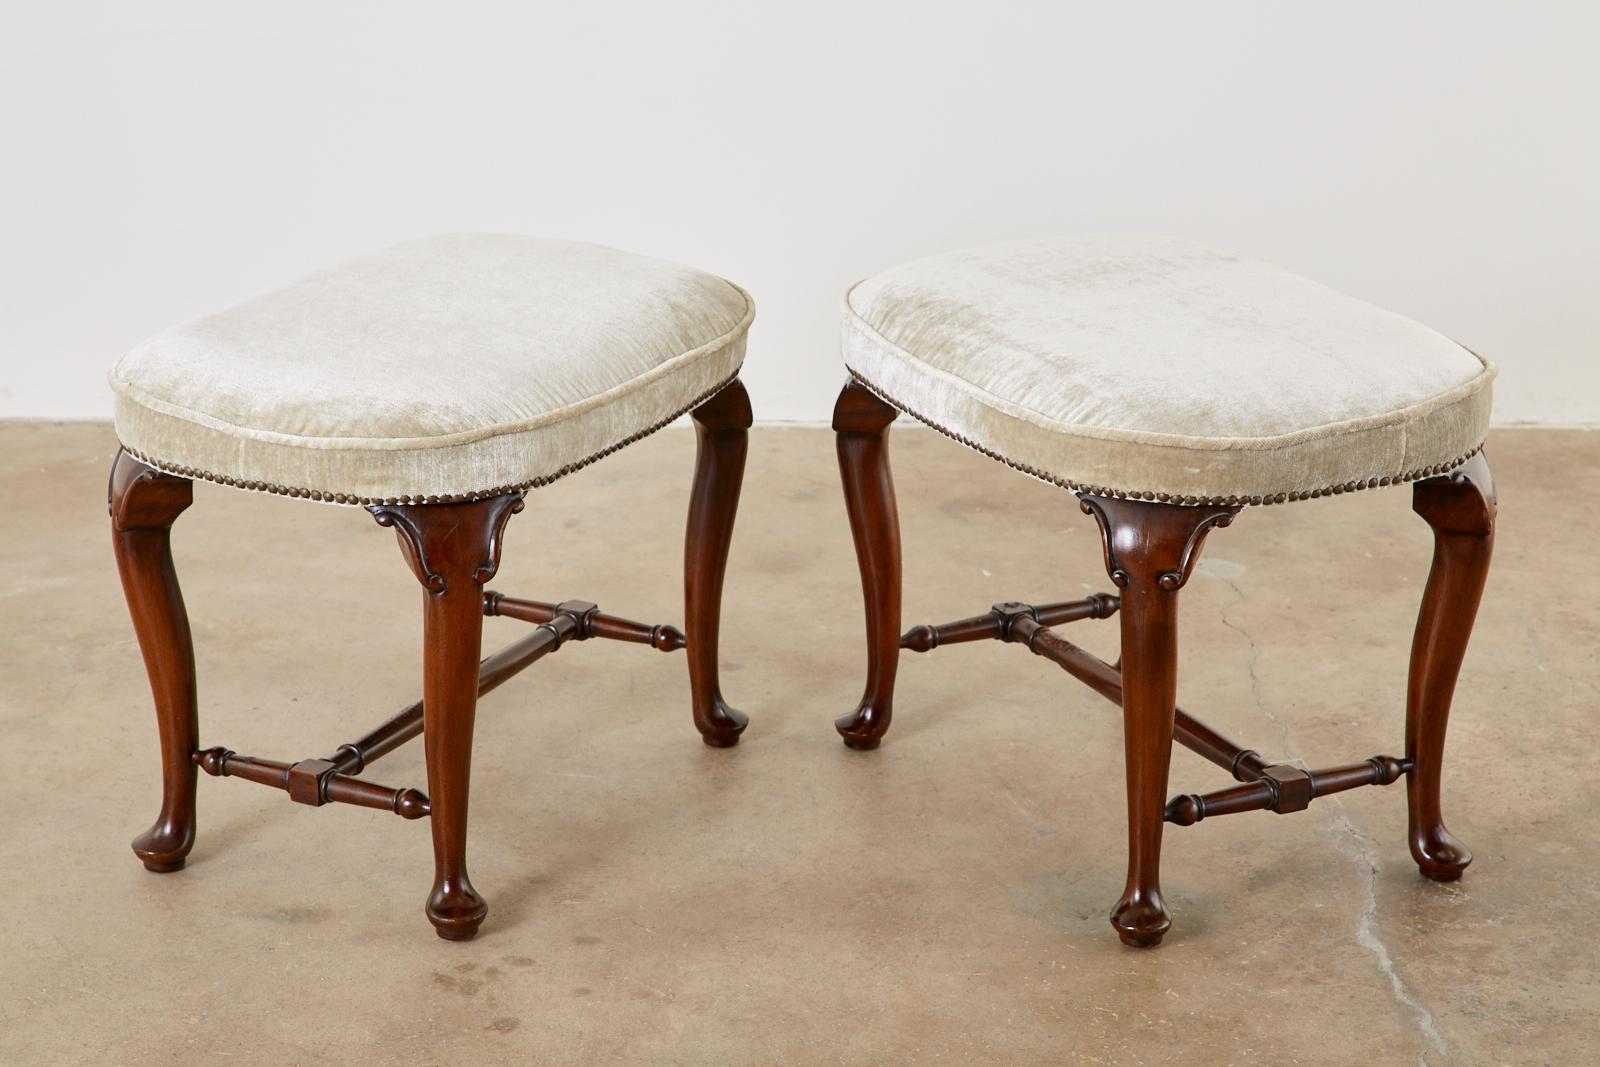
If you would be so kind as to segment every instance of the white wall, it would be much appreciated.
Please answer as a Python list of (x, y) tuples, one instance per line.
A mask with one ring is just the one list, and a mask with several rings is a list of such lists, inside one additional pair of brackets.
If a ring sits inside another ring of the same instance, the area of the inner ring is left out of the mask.
[(955, 3), (799, 2), (532, 3), (0, 1), (0, 416), (106, 417), (105, 366), (141, 336), (332, 260), (415, 234), (477, 228), (580, 237), (693, 263), (739, 280), (760, 306), (746, 378), (764, 420), (825, 420), (841, 377), (835, 341), (836, 295), (849, 280), (921, 253), (1003, 238), (1112, 229), (1172, 232), (1269, 258), (1431, 323), (1500, 363), (1499, 420), (1600, 425), (1600, 123), (1600, 6), (1592, 3)]

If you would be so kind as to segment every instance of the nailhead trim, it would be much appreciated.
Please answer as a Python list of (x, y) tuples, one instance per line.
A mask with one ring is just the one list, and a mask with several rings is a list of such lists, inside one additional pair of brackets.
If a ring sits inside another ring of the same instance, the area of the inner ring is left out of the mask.
[(365, 497), (357, 494), (308, 489), (241, 479), (165, 462), (123, 445), (125, 451), (139, 461), (170, 474), (246, 490), (263, 492), (333, 504), (359, 506), (407, 504), (438, 504), (464, 502), (530, 490), (550, 484), (662, 429), (680, 417), (692, 411), (732, 384), (738, 377), (737, 373), (700, 395), (683, 408), (641, 431), (588, 457), (565, 466), (553, 474), (520, 483), (460, 494), (408, 495), (385, 497)]
[(1092, 496), (1151, 501), (1181, 505), (1234, 506), (1261, 506), (1303, 500), (1407, 483), (1445, 474), (1466, 462), (1482, 450), (1482, 443), (1455, 460), (1399, 474), (1361, 479), (1311, 490), (1247, 496), (1197, 496), (1133, 490), (1124, 490), (1076, 482), (1015, 461), (937, 423), (899, 402), (852, 369), (846, 368), (852, 378), (886, 403), (956, 442), (1032, 477), (1067, 490)]

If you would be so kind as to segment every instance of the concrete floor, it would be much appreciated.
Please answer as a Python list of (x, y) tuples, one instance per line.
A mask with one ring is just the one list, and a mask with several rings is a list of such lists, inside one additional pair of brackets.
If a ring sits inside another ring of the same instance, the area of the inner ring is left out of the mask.
[[(1105, 918), (1122, 885), (1124, 842), (1119, 715), (1046, 662), (992, 643), (904, 657), (895, 730), (875, 754), (844, 750), (829, 723), (857, 699), (862, 663), (859, 591), (827, 432), (767, 429), (755, 433), (724, 614), (725, 691), (753, 720), (737, 749), (708, 750), (691, 730), (684, 658), (602, 641), (562, 650), (480, 706), (470, 863), (492, 910), (475, 943), (439, 942), (421, 914), (431, 872), (427, 828), (360, 808), (307, 809), (247, 781), (201, 779), (200, 840), (182, 874), (148, 875), (126, 847), (158, 807), (155, 733), (149, 695), (111, 561), (103, 495), (113, 439), (105, 425), (1, 424), (0, 716), (7, 766), (0, 899), (0, 1064), (889, 1064), (910, 1063), (1567, 1064), (1600, 1062), (1595, 776), (1600, 740), (1600, 583), (1594, 541), (1600, 510), (1571, 474), (1600, 467), (1600, 434), (1516, 431), (1491, 440), (1504, 519), (1493, 573), (1455, 706), (1445, 811), (1477, 861), (1458, 886), (1420, 881), (1406, 853), (1403, 786), (1346, 793), (1288, 819), (1257, 812), (1168, 831), (1164, 882), (1176, 923), (1160, 950), (1123, 949)], [(1240, 742), (1319, 766), (1401, 751), (1407, 647), (1431, 545), (1403, 490), (1254, 510), (1213, 537), (1184, 598), (1182, 703)], [(174, 538), (199, 653), (203, 742), (288, 760), (323, 754), (416, 697), (419, 593), (389, 533), (363, 513), (201, 485)], [(977, 614), (998, 599), (1060, 599), (1106, 588), (1095, 529), (1070, 497), (920, 430), (894, 439), (906, 545), (906, 624)], [(675, 428), (533, 496), (510, 526), (499, 590), (542, 598), (584, 597), (643, 621), (680, 621), (678, 546), (693, 437)], [(1219, 789), (1227, 776), (1180, 752), (1172, 791)], [(419, 745), (379, 763), (375, 780), (425, 785)], [(1072, 638), (1114, 656), (1113, 624), (1081, 622)], [(491, 647), (520, 632), (518, 623), (489, 620)]]

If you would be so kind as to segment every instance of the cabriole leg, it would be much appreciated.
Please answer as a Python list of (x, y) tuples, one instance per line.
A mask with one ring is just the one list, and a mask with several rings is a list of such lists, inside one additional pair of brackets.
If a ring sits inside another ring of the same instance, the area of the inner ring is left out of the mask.
[(1166, 795), (1174, 730), (1178, 644), (1178, 592), (1189, 577), (1205, 535), (1212, 527), (1229, 525), (1239, 508), (1201, 506), (1189, 507), (1082, 495), (1083, 509), (1094, 516), (1101, 529), (1108, 574), (1121, 590), (1121, 673), (1123, 686), (1129, 845), (1127, 883), (1110, 919), (1125, 945), (1150, 948), (1160, 943), (1171, 923), (1160, 888), (1159, 867)]
[(162, 806), (154, 824), (132, 842), (132, 849), (150, 871), (163, 873), (182, 869), (194, 842), (197, 769), (190, 757), (198, 749), (198, 721), (194, 656), (189, 623), (170, 551), (171, 524), (192, 502), (193, 482), (154, 469), (119, 450), (110, 477), (109, 502), (115, 556), (130, 614), (147, 669), (156, 708), (163, 768)]
[(436, 877), (424, 910), (441, 938), (466, 941), (475, 935), (487, 912), (487, 905), (471, 884), (466, 865), (466, 841), (472, 743), (481, 650), (483, 587), (497, 572), (503, 528), (511, 515), (523, 509), (521, 494), (511, 494), (467, 503), (426, 505), (375, 505), (369, 509), (379, 524), (395, 528), (404, 556), (424, 588), (424, 741), (430, 799)]
[(1407, 780), (1410, 852), (1425, 877), (1440, 881), (1458, 880), (1471, 861), (1471, 853), (1447, 831), (1442, 818), (1440, 800), (1443, 749), (1452, 698), (1485, 583), (1492, 553), (1497, 506), (1493, 478), (1482, 453), (1447, 475), (1416, 482), (1412, 507), (1434, 530), (1435, 548), (1413, 642), (1407, 698), (1406, 755), (1413, 763)]
[(686, 633), (694, 724), (707, 745), (726, 748), (735, 744), (749, 721), (745, 714), (728, 706), (721, 693), (718, 672), (718, 651), (722, 589), (747, 453), (747, 438), (753, 416), (745, 387), (736, 379), (693, 412), (697, 441), (697, 456), (685, 538), (685, 599)]
[(839, 466), (864, 594), (868, 667), (864, 693), (857, 708), (834, 722), (847, 747), (864, 750), (876, 748), (890, 726), (899, 648), (901, 617), (901, 551), (898, 518), (886, 436), (897, 411), (853, 379), (845, 385), (837, 400), (833, 418)]

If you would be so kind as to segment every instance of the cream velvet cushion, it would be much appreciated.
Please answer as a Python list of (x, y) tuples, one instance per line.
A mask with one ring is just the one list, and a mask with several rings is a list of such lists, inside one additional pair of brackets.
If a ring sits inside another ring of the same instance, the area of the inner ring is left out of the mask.
[(1072, 240), (1007, 243), (923, 258), (860, 282), (845, 293), (843, 354), (850, 371), (885, 400), (965, 443), (1044, 479), (1078, 490), (1180, 502), (1273, 502), (1424, 477), (1459, 464), (1482, 446), (1490, 411), (1492, 364), (1426, 327), (1271, 265), (1185, 241), (1147, 236), (1095, 236)]
[(754, 310), (746, 293), (722, 279), (678, 265), (589, 244), (500, 235), (451, 235), (407, 243), (322, 271), (273, 292), (158, 334), (126, 355), (109, 375), (117, 396), (116, 429), (124, 447), (145, 462), (189, 476), (343, 503), (463, 499), (543, 484), (650, 432), (707, 399), (738, 374)]

